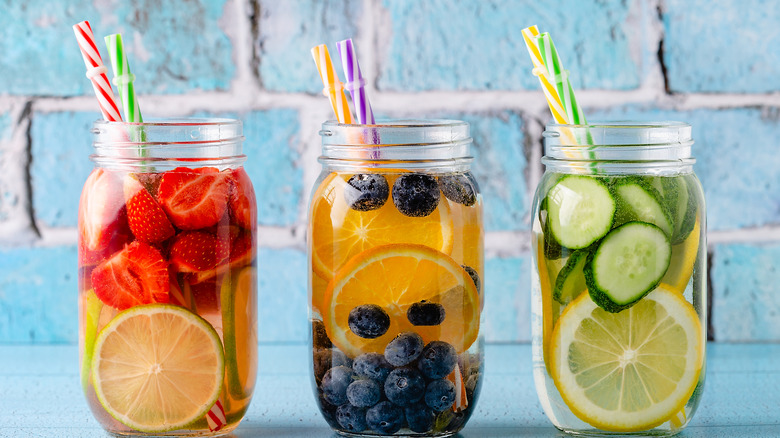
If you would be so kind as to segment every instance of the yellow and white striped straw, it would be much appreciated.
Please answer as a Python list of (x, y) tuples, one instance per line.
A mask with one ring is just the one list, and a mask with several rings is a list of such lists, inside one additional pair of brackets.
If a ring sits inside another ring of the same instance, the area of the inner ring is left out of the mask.
[(536, 25), (534, 25), (522, 30), (522, 34), (534, 66), (533, 73), (539, 78), (545, 95), (552, 114), (557, 123), (564, 124), (569, 124), (566, 111), (559, 96), (555, 86), (548, 80), (549, 74), (535, 38), (540, 34)]
[(322, 44), (310, 49), (324, 86), (323, 94), (329, 97), (339, 123), (346, 124), (353, 124), (354, 122), (344, 90), (344, 86), (336, 74), (326, 45)]

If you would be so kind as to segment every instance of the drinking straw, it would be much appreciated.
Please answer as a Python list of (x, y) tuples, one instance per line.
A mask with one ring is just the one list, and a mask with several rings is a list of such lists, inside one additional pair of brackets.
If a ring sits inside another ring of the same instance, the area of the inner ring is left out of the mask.
[(339, 52), (343, 69), (345, 73), (346, 82), (344, 88), (350, 91), (356, 114), (359, 124), (375, 124), (375, 121), (371, 106), (368, 100), (365, 89), (365, 82), (360, 69), (355, 48), (351, 38), (336, 43)]
[(553, 86), (547, 78), (548, 74), (537, 41), (537, 37), (539, 34), (537, 26), (535, 25), (522, 30), (522, 34), (531, 59), (534, 65), (533, 74), (538, 77), (552, 114), (557, 123), (564, 124), (568, 124), (565, 111), (556, 87)]
[(105, 41), (108, 49), (110, 61), (114, 72), (113, 83), (117, 86), (126, 121), (132, 123), (142, 123), (143, 121), (138, 102), (135, 95), (134, 86), (135, 75), (131, 73), (128, 61), (124, 50), (122, 37), (119, 33), (105, 36)]
[(563, 69), (556, 49), (549, 33), (544, 33), (536, 37), (540, 52), (547, 70), (547, 80), (552, 79), (552, 82), (556, 88), (566, 113), (566, 118), (569, 124), (579, 125), (587, 123), (583, 112), (576, 100), (574, 92), (569, 79), (569, 72)]
[(337, 76), (334, 68), (326, 45), (322, 44), (310, 49), (324, 86), (323, 94), (329, 97), (339, 123), (348, 124), (354, 124), (353, 119), (344, 91), (344, 86)]
[(222, 405), (221, 401), (217, 400), (211, 408), (206, 415), (207, 422), (210, 430), (212, 432), (220, 430), (227, 422), (225, 412)]
[(87, 70), (86, 75), (91, 82), (104, 119), (108, 121), (123, 121), (114, 97), (111, 86), (106, 75), (107, 69), (104, 65), (98, 50), (91, 27), (88, 21), (83, 21), (73, 26), (74, 32)]

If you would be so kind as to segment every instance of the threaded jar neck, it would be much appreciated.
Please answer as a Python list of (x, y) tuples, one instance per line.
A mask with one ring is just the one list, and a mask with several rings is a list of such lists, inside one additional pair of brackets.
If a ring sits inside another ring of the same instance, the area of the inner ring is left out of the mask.
[(467, 170), (473, 158), (469, 153), (472, 142), (468, 123), (454, 120), (409, 120), (384, 120), (372, 125), (348, 125), (330, 121), (323, 123), (320, 133), (322, 140), (322, 154), (318, 160), (331, 170), (345, 170), (369, 167), (378, 168), (392, 168), (461, 171)]
[(130, 170), (140, 167), (162, 170), (181, 166), (190, 167), (214, 166), (220, 168), (237, 167), (247, 159), (242, 150), (244, 140), (241, 121), (232, 119), (206, 118), (202, 119), (165, 119), (139, 123), (113, 122), (97, 120), (92, 127), (94, 154), (89, 157), (100, 167), (123, 168)]
[(666, 174), (691, 172), (695, 160), (692, 155), (692, 130), (689, 124), (673, 121), (651, 122), (618, 121), (581, 125), (548, 124), (543, 134), (545, 154), (541, 161), (552, 171), (595, 172), (609, 174), (635, 173), (640, 174)]

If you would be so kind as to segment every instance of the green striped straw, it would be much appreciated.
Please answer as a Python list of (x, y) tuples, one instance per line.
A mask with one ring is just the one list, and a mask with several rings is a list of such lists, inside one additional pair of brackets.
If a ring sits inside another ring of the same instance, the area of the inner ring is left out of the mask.
[[(124, 50), (122, 37), (119, 33), (105, 36), (105, 41), (108, 49), (110, 61), (114, 74), (113, 83), (118, 87), (120, 99), (125, 115), (124, 121), (131, 123), (142, 123), (143, 121), (137, 98), (135, 94), (134, 85), (135, 76), (131, 73), (126, 54)], [(146, 138), (144, 131), (140, 131), (138, 139), (141, 142), (145, 142)], [(140, 156), (145, 156), (144, 150), (139, 150)]]
[[(583, 125), (587, 123), (584, 113), (576, 100), (575, 94), (569, 78), (569, 72), (562, 67), (557, 50), (549, 34), (545, 32), (536, 37), (537, 41), (544, 63), (548, 70), (550, 82), (555, 86), (564, 108), (569, 124), (576, 125)], [(588, 130), (587, 144), (592, 144), (593, 140)]]

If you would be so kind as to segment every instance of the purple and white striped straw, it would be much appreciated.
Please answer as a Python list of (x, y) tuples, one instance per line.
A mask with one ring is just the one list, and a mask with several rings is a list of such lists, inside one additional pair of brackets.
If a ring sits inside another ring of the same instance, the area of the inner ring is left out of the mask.
[(337, 45), (346, 79), (344, 88), (350, 91), (358, 121), (359, 124), (375, 124), (374, 116), (365, 91), (365, 81), (362, 76), (352, 38), (337, 42)]

